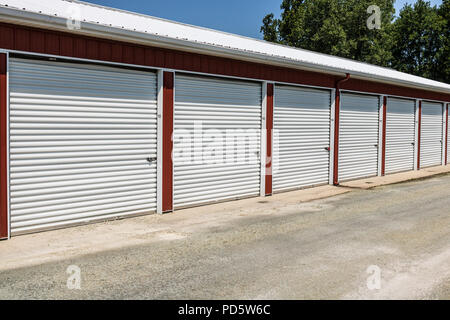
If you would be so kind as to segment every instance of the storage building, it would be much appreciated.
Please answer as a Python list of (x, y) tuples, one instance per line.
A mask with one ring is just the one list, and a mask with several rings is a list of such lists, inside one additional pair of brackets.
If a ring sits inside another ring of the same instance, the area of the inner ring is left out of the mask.
[(443, 165), (448, 162), (450, 85), (368, 64), (124, 11), (76, 1), (54, 0), (38, 1), (0, 0), (0, 239), (13, 235), (133, 215), (170, 212), (176, 209), (253, 196), (268, 196), (274, 193), (368, 177)]

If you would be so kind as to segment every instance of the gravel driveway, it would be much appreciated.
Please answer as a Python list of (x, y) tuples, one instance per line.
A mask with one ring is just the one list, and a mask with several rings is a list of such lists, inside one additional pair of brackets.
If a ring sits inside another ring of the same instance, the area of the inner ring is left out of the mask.
[[(216, 205), (217, 210), (198, 208), (163, 216), (155, 215), (18, 237), (0, 243), (0, 298), (5, 299), (80, 299), (354, 299), (416, 299), (450, 299), (450, 174), (434, 178), (382, 187), (370, 190), (345, 190), (347, 193), (320, 200), (303, 202), (287, 195), (277, 200), (252, 199), (243, 201), (240, 206), (231, 204)], [(80, 269), (80, 289), (68, 289), (66, 269), (72, 265)]]

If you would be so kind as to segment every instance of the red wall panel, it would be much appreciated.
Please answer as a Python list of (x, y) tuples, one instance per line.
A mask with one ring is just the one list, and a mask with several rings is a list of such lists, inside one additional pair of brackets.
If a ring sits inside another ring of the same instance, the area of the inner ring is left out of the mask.
[[(204, 55), (138, 45), (78, 35), (73, 34), (0, 23), (0, 48), (23, 51), (59, 55), (69, 57), (117, 62), (190, 71), (267, 80), (328, 87), (333, 87), (335, 80), (334, 76), (314, 72), (294, 70), (261, 64), (246, 62), (237, 60)], [(105, 51), (110, 47), (110, 55)], [(44, 41), (41, 40), (44, 35)]]
[(330, 146), (330, 148), (334, 148), (333, 167), (333, 184), (338, 186), (339, 182), (339, 176), (338, 172), (339, 168), (339, 137), (340, 115), (340, 92), (338, 88), (335, 92), (335, 112), (334, 117), (335, 115), (334, 132), (334, 146)]
[(383, 97), (383, 115), (382, 142), (382, 156), (381, 171), (381, 175), (384, 176), (385, 175), (386, 163), (386, 138), (387, 118), (387, 97)]
[(162, 212), (169, 212), (173, 210), (173, 162), (172, 158), (173, 144), (173, 127), (174, 99), (174, 72), (164, 72), (163, 77), (163, 143), (162, 159), (163, 163), (162, 192)]
[(448, 101), (450, 98), (450, 94), (437, 93), (429, 91), (418, 89), (402, 87), (393, 85), (363, 80), (355, 79), (351, 79), (341, 86), (343, 90), (352, 90), (364, 92), (375, 93), (381, 93), (385, 95), (403, 96), (408, 97), (417, 98), (427, 100), (431, 100)]
[(45, 47), (46, 49), (45, 40), (45, 35), (43, 32), (37, 31), (32, 31), (30, 37), (30, 51), (41, 53), (45, 53)]
[(122, 62), (128, 64), (133, 64), (134, 62), (134, 56), (133, 47), (126, 45), (127, 46), (123, 46), (122, 51), (123, 51), (122, 58)]
[(7, 136), (7, 80), (6, 76), (7, 72), (7, 63), (6, 54), (0, 52), (0, 239), (7, 238), (8, 236), (8, 203), (7, 180), (7, 143), (8, 145)]
[(448, 141), (449, 137), (448, 135), (449, 123), (448, 119), (449, 113), (449, 104), (447, 104), (446, 109), (446, 113), (445, 111), (446, 119), (445, 118), (446, 126), (445, 137), (446, 135), (445, 143), (446, 141), (445, 148), (445, 165), (449, 164), (448, 163), (448, 151), (449, 153), (448, 147), (449, 143)]
[(3, 25), (0, 25), (0, 48), (9, 49), (13, 49), (14, 47), (14, 28)]
[(417, 143), (418, 143), (417, 149), (418, 147), (417, 158), (417, 169), (420, 170), (421, 162), (420, 164), (421, 154), (421, 134), (422, 116), (422, 101), (419, 101), (418, 120), (418, 139)]
[(62, 36), (60, 39), (60, 54), (64, 56), (70, 55), (71, 53), (75, 52), (74, 41), (74, 40), (72, 37), (68, 36)]
[(151, 49), (149, 50), (153, 50), (155, 55), (155, 67), (164, 67), (164, 52), (162, 50), (158, 49)]
[(74, 51), (67, 54), (65, 56), (81, 58), (86, 58), (86, 40), (82, 38), (74, 38)]
[(61, 36), (60, 35), (52, 34), (47, 33), (45, 36), (45, 53), (57, 55), (59, 55), (61, 51), (60, 50), (60, 40)]
[(112, 59), (112, 47), (110, 43), (101, 42), (99, 46), (99, 59), (102, 60), (111, 61)]
[(116, 62), (120, 62), (122, 61), (123, 53), (122, 46), (118, 44), (111, 44), (111, 61)]
[(87, 40), (86, 45), (86, 58), (89, 59), (96, 60), (100, 60), (99, 49), (100, 42), (93, 40)]
[[(338, 77), (317, 72), (305, 71), (247, 62), (237, 60), (164, 49), (84, 36), (68, 33), (37, 29), (23, 26), (0, 23), (0, 48), (58, 55), (69, 57), (108, 61), (190, 71), (267, 80), (333, 88)], [(395, 95), (423, 99), (450, 101), (450, 94), (438, 93), (369, 81), (352, 79), (344, 85), (342, 89), (390, 95)]]
[(30, 30), (18, 28), (14, 28), (14, 39), (13, 44), (14, 42), (13, 48), (16, 50), (26, 51), (30, 51)]
[(266, 167), (265, 178), (265, 195), (272, 195), (272, 180), (273, 158), (272, 146), (273, 144), (273, 123), (274, 101), (274, 84), (267, 84), (267, 97), (266, 120), (266, 164), (265, 169)]
[(145, 65), (145, 49), (141, 47), (136, 47), (134, 51), (134, 63), (140, 65)]

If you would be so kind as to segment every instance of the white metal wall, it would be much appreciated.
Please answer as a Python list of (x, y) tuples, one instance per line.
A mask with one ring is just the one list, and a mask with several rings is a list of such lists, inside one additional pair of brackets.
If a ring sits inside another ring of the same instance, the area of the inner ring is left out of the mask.
[[(173, 182), (174, 194), (174, 208), (186, 207), (203, 203), (260, 194), (260, 146), (262, 95), (262, 84), (260, 83), (176, 74), (175, 85), (174, 130), (174, 178)], [(236, 135), (235, 139), (227, 139), (227, 135)]]
[(341, 93), (340, 116), (339, 141), (339, 158), (338, 169), (339, 181), (342, 181), (377, 175), (378, 171), (379, 116), (379, 97), (368, 95), (360, 95), (348, 93)]
[(274, 129), (278, 133), (274, 135), (273, 174), (273, 190), (278, 191), (321, 184), (327, 184), (329, 180), (330, 114), (330, 91), (287, 86), (275, 86)]
[(443, 129), (442, 120), (443, 115), (442, 104), (422, 101), (421, 140), (420, 163), (422, 168), (441, 165), (443, 145), (442, 136)]
[(404, 171), (413, 170), (415, 160), (414, 156), (415, 152), (415, 101), (395, 98), (387, 98), (386, 127), (386, 174)]
[(11, 194), (11, 227), (13, 234), (112, 217), (154, 211), (156, 206), (156, 162), (151, 163), (146, 159), (156, 157), (156, 77), (154, 73), (90, 65), (17, 59), (11, 59), (10, 68), (10, 172)]

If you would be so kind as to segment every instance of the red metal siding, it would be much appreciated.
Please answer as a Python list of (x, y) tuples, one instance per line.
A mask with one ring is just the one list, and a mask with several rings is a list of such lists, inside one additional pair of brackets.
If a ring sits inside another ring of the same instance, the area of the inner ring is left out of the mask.
[(35, 52), (44, 53), (45, 51), (45, 35), (43, 32), (37, 31), (32, 31), (30, 37), (30, 50)]
[(272, 159), (273, 131), (273, 122), (274, 100), (274, 84), (267, 84), (267, 97), (266, 120), (266, 135), (267, 139), (266, 148), (266, 157), (265, 188), (265, 195), (272, 195), (272, 166), (273, 162)]
[(340, 92), (338, 87), (335, 92), (335, 118), (334, 123), (335, 121), (334, 136), (334, 146), (330, 146), (334, 148), (334, 156), (333, 160), (334, 164), (333, 169), (333, 184), (338, 186), (339, 182), (339, 177), (338, 173), (339, 165), (339, 142), (340, 110)]
[(449, 104), (447, 104), (446, 109), (446, 129), (445, 134), (446, 138), (445, 141), (446, 142), (445, 147), (445, 165), (449, 164), (448, 163), (448, 147), (449, 143), (448, 141), (449, 137), (448, 134), (449, 124), (448, 120), (449, 112)]
[(14, 41), (13, 48), (16, 50), (27, 51), (31, 51), (30, 44), (30, 31), (25, 29), (14, 28)]
[[(104, 39), (89, 37), (68, 33), (58, 32), (2, 23), (0, 23), (0, 48), (58, 55), (69, 57), (80, 58), (143, 65), (147, 66), (240, 77), (252, 78), (264, 80), (333, 88), (336, 81), (339, 77), (316, 72), (298, 70), (211, 56), (126, 43)], [(341, 88), (343, 89), (390, 95), (395, 95), (423, 99), (450, 101), (450, 94), (443, 94), (375, 82), (352, 79)]]
[(420, 170), (420, 165), (421, 165), (420, 161), (421, 145), (421, 131), (422, 113), (422, 101), (419, 101), (418, 120), (418, 139), (417, 143), (418, 143), (417, 149), (418, 147), (417, 164), (417, 169)]
[(364, 80), (354, 79), (353, 78), (342, 85), (342, 90), (351, 90), (370, 93), (374, 93), (388, 95), (409, 97), (427, 100), (432, 100), (449, 101), (450, 97), (450, 94), (437, 93), (419, 89), (409, 88), (393, 85)]
[(384, 176), (385, 175), (386, 161), (386, 137), (387, 117), (387, 97), (383, 97), (383, 114), (382, 143), (382, 156), (381, 171), (381, 175)]
[(7, 238), (8, 236), (8, 210), (7, 173), (7, 143), (8, 145), (7, 136), (7, 91), (7, 61), (6, 54), (0, 52), (0, 239)]
[(9, 49), (14, 49), (14, 29), (10, 26), (8, 26), (0, 24), (0, 48)]
[(163, 77), (163, 147), (162, 156), (163, 166), (162, 189), (162, 212), (169, 212), (173, 210), (173, 163), (172, 159), (173, 143), (173, 123), (174, 101), (174, 72), (164, 72)]
[(45, 37), (45, 49), (46, 53), (50, 54), (59, 55), (61, 51), (60, 50), (60, 36), (53, 34), (46, 34)]
[(68, 55), (75, 50), (74, 46), (74, 42), (72, 38), (71, 37), (63, 36), (60, 39), (60, 51), (61, 55), (66, 56)]

